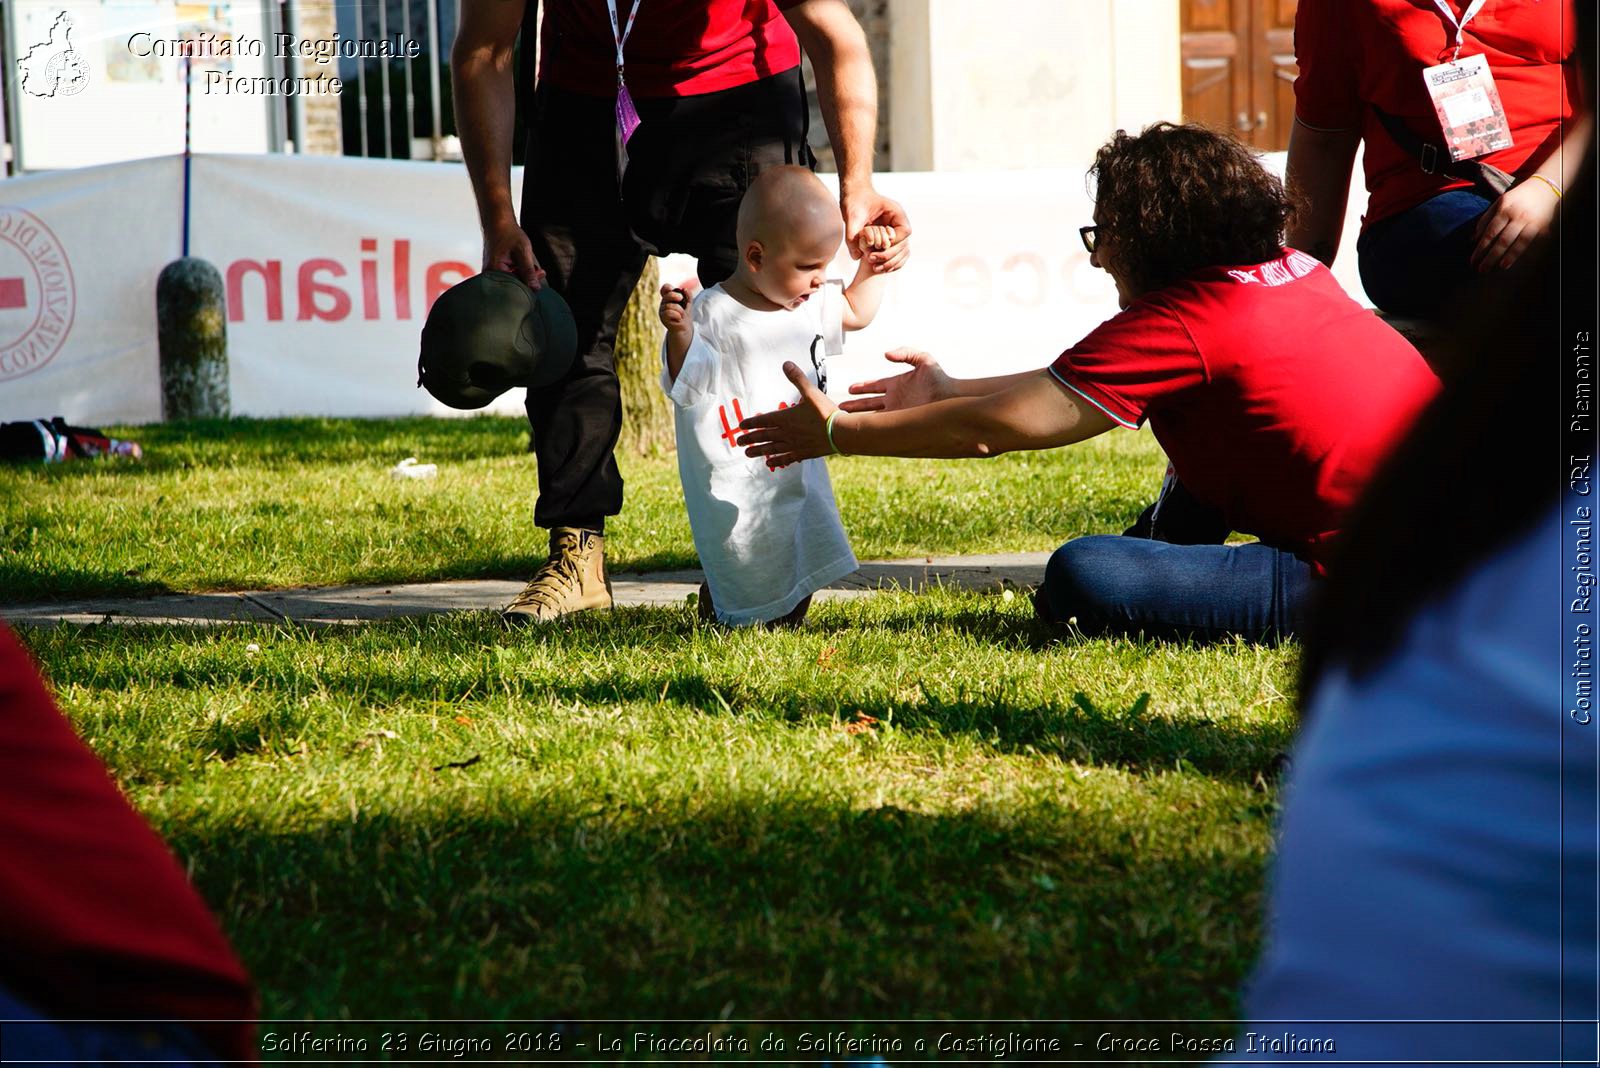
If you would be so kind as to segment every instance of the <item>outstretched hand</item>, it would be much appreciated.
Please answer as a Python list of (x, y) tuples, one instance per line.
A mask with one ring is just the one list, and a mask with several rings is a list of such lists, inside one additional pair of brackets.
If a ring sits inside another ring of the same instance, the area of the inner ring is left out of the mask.
[(851, 385), (849, 391), (854, 397), (839, 406), (847, 412), (895, 411), (930, 403), (955, 395), (952, 380), (928, 353), (908, 348), (897, 348), (884, 354), (889, 361), (908, 365), (910, 371)]
[(796, 462), (828, 455), (834, 451), (828, 441), (827, 420), (837, 406), (813, 384), (802, 369), (794, 362), (784, 362), (783, 371), (800, 393), (801, 403), (784, 409), (750, 416), (740, 423), (738, 445), (744, 447), (747, 457), (765, 457), (770, 467), (780, 468)]

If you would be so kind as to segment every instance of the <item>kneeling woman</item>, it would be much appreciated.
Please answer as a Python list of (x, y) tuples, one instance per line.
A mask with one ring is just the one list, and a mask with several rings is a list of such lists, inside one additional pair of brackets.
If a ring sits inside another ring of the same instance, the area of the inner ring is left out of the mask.
[[(1122, 310), (1042, 370), (979, 380), (952, 380), (926, 353), (891, 353), (912, 371), (851, 389), (869, 395), (837, 407), (793, 365), (785, 366), (806, 403), (743, 421), (746, 451), (781, 465), (835, 452), (905, 457), (978, 457), (1063, 446), (1147, 420), (1172, 465), (1161, 499), (1139, 529), (1150, 536), (1091, 536), (1070, 540), (1052, 556), (1036, 602), (1045, 619), (1074, 623), (1085, 635), (1144, 633), (1152, 637), (1279, 639), (1299, 632), (1318, 578), (1325, 573), (1350, 508), (1383, 458), (1438, 389), (1436, 379), (1410, 343), (1348, 297), (1324, 266), (1280, 243), (1290, 208), (1281, 184), (1240, 144), (1201, 127), (1160, 123), (1133, 137), (1120, 132), (1096, 154), (1094, 226), (1082, 230), (1093, 263), (1114, 278)], [(1221, 545), (1230, 530), (1255, 536), (1258, 544)]]

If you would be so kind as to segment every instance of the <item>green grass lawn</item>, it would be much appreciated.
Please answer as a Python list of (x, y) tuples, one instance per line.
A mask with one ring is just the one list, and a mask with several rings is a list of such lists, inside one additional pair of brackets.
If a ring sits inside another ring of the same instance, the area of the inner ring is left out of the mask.
[[(524, 419), (404, 419), (400, 420), (249, 420), (118, 429), (146, 445), (145, 461), (0, 467), (0, 604), (85, 596), (477, 577), (526, 577), (543, 560), (547, 546), (531, 517), (538, 486)], [(1158, 489), (1165, 462), (1149, 434), (1116, 433), (1067, 450), (961, 462), (841, 458), (831, 466), (844, 520), (860, 559), (939, 553), (1048, 549), (1079, 533), (1123, 529)], [(673, 456), (624, 460), (627, 501), (623, 514), (608, 523), (607, 558), (614, 571), (696, 566)], [(410, 454), (440, 466), (433, 482), (395, 482), (388, 469)]]
[[(315, 630), (283, 626), (52, 628), (24, 632), (73, 722), (188, 866), (262, 988), (269, 1017), (1228, 1018), (1256, 947), (1279, 759), (1292, 737), (1294, 649), (1057, 640), (1034, 623), (1026, 598), (935, 590), (818, 605), (805, 629), (780, 635), (697, 627), (690, 608), (617, 610), (548, 629), (506, 630), (488, 613)], [(520, 427), (508, 420), (367, 422), (300, 421), (138, 429), (152, 456), (145, 464), (0, 471), (5, 598), (525, 573), (540, 557), (527, 517), (535, 482)], [(1121, 434), (1056, 454), (964, 463), (837, 461), (833, 469), (848, 528), (861, 557), (1051, 547), (1072, 534), (1121, 528), (1157, 485), (1162, 461), (1146, 435)], [(607, 544), (617, 565), (636, 568), (693, 563), (671, 458), (628, 463), (629, 504)], [(385, 468), (412, 453), (442, 466), (435, 484), (391, 484)]]

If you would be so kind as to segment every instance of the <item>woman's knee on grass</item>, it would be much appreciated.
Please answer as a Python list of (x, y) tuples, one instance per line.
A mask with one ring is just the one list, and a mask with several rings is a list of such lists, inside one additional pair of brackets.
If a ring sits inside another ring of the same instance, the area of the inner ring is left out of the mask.
[(1037, 616), (1046, 623), (1071, 624), (1082, 630), (1098, 629), (1105, 620), (1108, 604), (1108, 576), (1113, 570), (1109, 559), (1122, 539), (1116, 535), (1098, 535), (1074, 539), (1064, 544), (1053, 553), (1046, 566), (1044, 581), (1034, 597)]

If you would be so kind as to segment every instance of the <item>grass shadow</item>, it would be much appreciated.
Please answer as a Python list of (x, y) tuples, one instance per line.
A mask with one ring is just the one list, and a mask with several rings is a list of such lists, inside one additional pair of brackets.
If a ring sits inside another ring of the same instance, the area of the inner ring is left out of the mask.
[(318, 418), (195, 420), (128, 428), (127, 434), (141, 441), (148, 455), (144, 466), (153, 471), (203, 460), (206, 466), (224, 465), (236, 460), (270, 467), (310, 463), (341, 463), (386, 460), (391, 463), (408, 454), (426, 455), (427, 460), (453, 462), (526, 453), (527, 420), (513, 417), (481, 416), (453, 419), (418, 416), (386, 419)]
[[(1228, 1017), (1256, 945), (1258, 900), (1268, 837), (1267, 817), (1242, 809), (1232, 815), (1251, 829), (1217, 838), (1180, 825), (1140, 831), (1056, 804), (932, 815), (890, 807), (860, 809), (822, 796), (632, 797), (505, 796), (492, 789), (449, 791), (405, 814), (368, 810), (308, 826), (244, 820), (163, 827), (263, 988), (268, 1016), (373, 1019), (407, 1018), (890, 1019), (914, 1015), (964, 1019)], [(459, 780), (493, 774), (487, 762), (455, 773)]]
[[(1061, 698), (1040, 695), (1005, 680), (896, 679), (893, 689), (879, 679), (818, 671), (813, 686), (788, 686), (771, 678), (748, 679), (738, 662), (705, 666), (703, 656), (665, 657), (613, 667), (603, 656), (624, 633), (630, 645), (672, 644), (679, 647), (700, 628), (685, 610), (653, 610), (620, 632), (599, 621), (525, 636), (486, 619), (456, 639), (469, 646), (481, 634), (481, 649), (440, 665), (426, 659), (416, 666), (388, 656), (323, 657), (313, 676), (245, 658), (211, 658), (198, 665), (186, 656), (123, 667), (117, 648), (137, 648), (154, 636), (166, 650), (178, 646), (304, 638), (325, 646), (363, 642), (375, 628), (416, 636), (419, 649), (428, 647), (427, 627), (408, 620), (362, 627), (245, 625), (208, 627), (95, 627), (89, 642), (102, 650), (43, 634), (34, 638), (67, 658), (95, 656), (97, 685), (116, 686), (119, 673), (141, 685), (230, 693), (272, 687), (314, 685), (318, 692), (350, 705), (370, 707), (420, 701), (450, 707), (493, 693), (533, 708), (671, 703), (705, 715), (755, 716), (800, 725), (865, 716), (913, 735), (973, 737), (1001, 754), (1032, 755), (1144, 774), (1186, 768), (1217, 778), (1261, 786), (1276, 781), (1295, 729), (1290, 721), (1166, 714), (1147, 692), (1122, 708), (1071, 687), (1071, 661), (1062, 662)], [(556, 645), (551, 668), (530, 676), (492, 654), (525, 639)], [(241, 727), (228, 727), (229, 737), (195, 739), (195, 745), (220, 752), (253, 752), (249, 740), (232, 736)], [(261, 737), (285, 737), (284, 724), (264, 724)], [(589, 665), (580, 673), (555, 666), (567, 661)], [(63, 665), (62, 682), (79, 673)]]
[(151, 597), (175, 592), (164, 582), (142, 578), (136, 574), (79, 567), (53, 567), (46, 575), (0, 556), (0, 605), (39, 603), (84, 599)]

